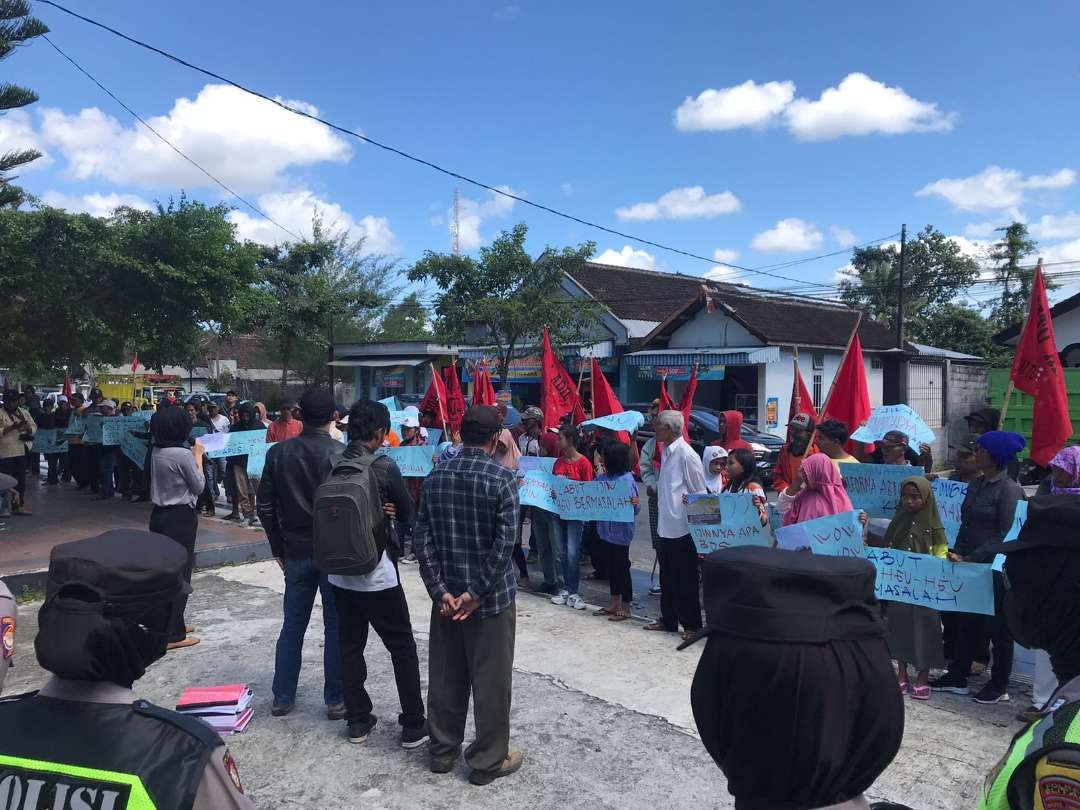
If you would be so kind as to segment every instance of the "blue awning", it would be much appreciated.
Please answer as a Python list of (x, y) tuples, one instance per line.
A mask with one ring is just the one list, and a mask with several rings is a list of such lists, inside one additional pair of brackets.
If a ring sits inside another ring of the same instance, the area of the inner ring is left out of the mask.
[(769, 363), (780, 360), (779, 346), (762, 346), (760, 347), (715, 347), (644, 350), (631, 353), (624, 356), (624, 360), (631, 366), (678, 365), (690, 366), (696, 363), (702, 365), (753, 365)]

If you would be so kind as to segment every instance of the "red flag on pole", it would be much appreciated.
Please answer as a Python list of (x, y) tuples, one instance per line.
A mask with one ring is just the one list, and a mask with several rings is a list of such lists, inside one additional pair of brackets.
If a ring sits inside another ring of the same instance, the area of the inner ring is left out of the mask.
[(659, 407), (660, 411), (669, 410), (678, 410), (680, 409), (671, 398), (667, 390), (666, 381), (666, 376), (663, 376), (661, 382), (659, 400)]
[(613, 390), (600, 369), (597, 359), (592, 358), (591, 365), (593, 416), (600, 417), (623, 412), (623, 408)]
[(442, 431), (447, 432), (447, 392), (441, 376), (432, 363), (430, 364), (432, 378), (426, 393), (418, 407), (420, 413), (435, 413)]
[(857, 333), (853, 332), (853, 336), (830, 390), (829, 396), (822, 409), (822, 419), (834, 419), (844, 422), (852, 432), (870, 417), (871, 407), (861, 343)]
[(1030, 459), (1045, 467), (1073, 433), (1064, 378), (1056, 345), (1056, 340), (1040, 262), (1036, 269), (1032, 287), (1029, 313), (1019, 340), (1010, 376), (1010, 385), (1034, 397)]
[(138, 370), (139, 364), (138, 355), (137, 350), (134, 354), (133, 362), (131, 368), (132, 373), (134, 373)]
[(553, 353), (547, 328), (543, 332), (543, 338), (541, 362), (541, 407), (544, 417), (543, 430), (559, 426), (562, 418), (569, 413), (573, 413), (575, 421), (584, 421), (584, 413), (574, 381), (563, 365)]
[(455, 435), (459, 433), (466, 406), (455, 361), (450, 366), (444, 367), (442, 371), (445, 380), (446, 400), (446, 417), (451, 431)]
[(70, 398), (73, 392), (73, 384), (70, 375), (65, 375), (64, 379), (63, 388), (62, 392), (65, 397)]
[[(818, 416), (814, 406), (812, 396), (808, 390), (799, 370), (797, 358), (794, 359), (794, 374), (792, 396), (788, 414), (788, 422), (797, 414), (803, 414), (807, 415), (817, 422)], [(854, 426), (849, 429), (854, 430)]]
[(497, 402), (495, 390), (492, 385), (489, 369), (485, 361), (477, 368), (474, 378), (474, 388), (472, 400), (472, 405), (482, 405), (495, 406)]

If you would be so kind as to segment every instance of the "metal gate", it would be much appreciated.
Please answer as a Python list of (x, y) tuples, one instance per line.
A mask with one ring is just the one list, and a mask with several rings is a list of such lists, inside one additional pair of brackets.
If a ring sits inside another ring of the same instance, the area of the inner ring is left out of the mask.
[(907, 395), (908, 403), (937, 434), (943, 425), (944, 403), (943, 364), (923, 364), (911, 362), (908, 366)]

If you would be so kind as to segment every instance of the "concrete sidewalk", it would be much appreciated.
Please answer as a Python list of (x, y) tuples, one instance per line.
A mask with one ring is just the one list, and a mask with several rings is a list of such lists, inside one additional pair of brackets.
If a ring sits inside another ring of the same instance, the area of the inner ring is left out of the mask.
[[(243, 681), (255, 688), (256, 716), (247, 732), (229, 739), (245, 787), (260, 808), (578, 808), (624, 810), (628, 807), (708, 808), (733, 806), (722, 777), (696, 737), (688, 695), (701, 646), (677, 654), (673, 635), (642, 632), (640, 622), (614, 623), (534, 598), (519, 598), (512, 743), (524, 751), (526, 764), (519, 774), (482, 789), (469, 786), (463, 764), (452, 775), (436, 776), (427, 771), (424, 753), (402, 751), (397, 745), (397, 701), (389, 657), (374, 635), (368, 648), (369, 686), (381, 722), (365, 746), (352, 746), (343, 738), (344, 724), (327, 722), (322, 708), (320, 611), (315, 610), (308, 636), (296, 711), (284, 719), (269, 716), (274, 647), (280, 625), (282, 574), (273, 563), (256, 563), (197, 573), (188, 616), (204, 643), (166, 656), (137, 685), (140, 695), (170, 707), (183, 687)], [(983, 776), (1001, 756), (1019, 725), (1012, 715), (1026, 704), (1020, 694), (1009, 704), (981, 708), (967, 698), (936, 695), (931, 703), (908, 702), (904, 749), (870, 792), (872, 799), (901, 801), (920, 810), (973, 807)], [(10, 693), (38, 687), (44, 676), (32, 658), (37, 606), (24, 606), (20, 615), (17, 667), (7, 679)], [(425, 692), (429, 601), (415, 568), (401, 569), (418, 641)]]

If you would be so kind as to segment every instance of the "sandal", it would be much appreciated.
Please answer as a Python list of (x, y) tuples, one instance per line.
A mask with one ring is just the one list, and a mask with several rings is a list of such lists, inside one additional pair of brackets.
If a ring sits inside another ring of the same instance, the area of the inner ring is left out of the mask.
[(605, 607), (597, 610), (593, 612), (592, 616), (611, 616), (616, 614), (610, 609)]
[(626, 620), (630, 618), (629, 614), (616, 613), (609, 616), (608, 621), (613, 622), (621, 622)]
[(925, 701), (930, 700), (932, 691), (930, 686), (926, 683), (921, 685), (916, 685), (912, 690), (911, 695), (913, 699)]
[(666, 627), (660, 622), (653, 622), (643, 626), (643, 629), (647, 631), (670, 632), (675, 632), (674, 630), (670, 630)]

